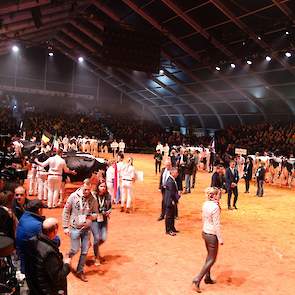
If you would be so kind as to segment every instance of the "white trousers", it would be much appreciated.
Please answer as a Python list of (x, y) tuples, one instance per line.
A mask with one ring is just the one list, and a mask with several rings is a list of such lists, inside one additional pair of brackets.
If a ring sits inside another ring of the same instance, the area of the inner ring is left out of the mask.
[(41, 200), (47, 200), (48, 194), (48, 190), (47, 177), (42, 175), (37, 177), (38, 191), (38, 199)]
[(63, 182), (61, 183), (60, 192), (59, 200), (58, 204), (61, 205), (63, 203), (65, 196), (65, 184), (67, 183)]
[(121, 199), (121, 207), (124, 207), (126, 199), (127, 199), (126, 206), (126, 208), (130, 208), (131, 207), (132, 199), (132, 181), (130, 181), (122, 180), (122, 184)]
[(48, 206), (49, 208), (56, 207), (58, 203), (59, 195), (62, 181), (62, 177), (61, 176), (49, 175), (48, 178)]
[(112, 201), (116, 200), (115, 199), (114, 192), (114, 183), (112, 182), (107, 181), (106, 183), (107, 185), (107, 189), (110, 195), (111, 195)]
[(35, 195), (35, 194), (37, 190), (36, 172), (37, 171), (32, 170), (29, 178), (29, 195)]

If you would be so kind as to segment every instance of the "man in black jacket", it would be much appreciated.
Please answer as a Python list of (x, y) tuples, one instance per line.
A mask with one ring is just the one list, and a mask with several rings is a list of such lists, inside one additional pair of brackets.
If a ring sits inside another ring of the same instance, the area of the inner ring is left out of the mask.
[(265, 164), (264, 162), (260, 162), (260, 165), (256, 172), (257, 187), (257, 191), (256, 196), (261, 197), (263, 196), (264, 192), (264, 183), (265, 179), (266, 169), (264, 168)]
[(165, 193), (165, 220), (166, 234), (168, 234), (172, 236), (175, 236), (177, 231), (175, 228), (175, 221), (176, 207), (179, 199), (178, 188), (176, 181), (176, 179), (178, 175), (178, 170), (176, 167), (172, 167), (170, 171), (170, 175), (167, 180), (166, 184)]
[(161, 171), (160, 177), (159, 190), (161, 191), (162, 197), (161, 209), (161, 213), (158, 219), (158, 221), (160, 221), (164, 219), (165, 215), (165, 192), (166, 184), (167, 180), (170, 175), (171, 163), (171, 161), (167, 159), (165, 162), (165, 166)]
[(251, 178), (252, 180), (253, 163), (251, 156), (246, 159), (246, 163), (244, 167), (244, 174), (243, 176), (245, 180), (245, 193), (249, 193), (250, 184)]
[(19, 220), (25, 211), (27, 206), (29, 202), (29, 199), (26, 198), (26, 189), (22, 186), (18, 186), (15, 190), (14, 198), (12, 206), (12, 209), (18, 220)]
[(226, 170), (225, 178), (226, 180), (226, 186), (228, 194), (228, 209), (231, 210), (232, 210), (231, 203), (231, 197), (233, 193), (234, 195), (234, 200), (233, 205), (234, 209), (237, 209), (236, 204), (237, 204), (238, 196), (238, 186), (239, 178), (238, 171), (235, 167), (235, 161), (231, 160), (229, 166)]
[(221, 165), (217, 165), (219, 166), (216, 166), (216, 169), (211, 178), (211, 187), (216, 187), (220, 189), (224, 189), (225, 187), (225, 181), (223, 173), (223, 167)]
[(63, 262), (63, 257), (54, 241), (53, 241), (57, 234), (58, 228), (58, 221), (54, 218), (48, 218), (43, 222), (42, 233), (30, 239), (26, 245), (25, 256), (25, 273), (28, 285), (30, 291), (29, 295), (48, 295), (67, 294), (67, 276), (70, 271), (70, 258), (67, 257)]

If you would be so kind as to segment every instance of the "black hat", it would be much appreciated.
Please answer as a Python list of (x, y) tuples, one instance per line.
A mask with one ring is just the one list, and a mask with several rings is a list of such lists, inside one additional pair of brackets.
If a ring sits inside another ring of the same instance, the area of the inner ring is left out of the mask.
[(38, 199), (34, 200), (30, 200), (27, 205), (26, 210), (31, 212), (35, 212), (36, 213), (40, 208), (44, 208), (44, 206), (41, 200), (37, 200)]

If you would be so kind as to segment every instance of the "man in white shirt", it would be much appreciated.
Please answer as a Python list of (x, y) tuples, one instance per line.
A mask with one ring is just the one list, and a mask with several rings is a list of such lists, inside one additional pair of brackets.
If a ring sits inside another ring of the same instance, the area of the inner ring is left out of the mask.
[(163, 146), (160, 141), (159, 143), (158, 141), (158, 143), (155, 150), (157, 151), (160, 150), (160, 152), (163, 156)]
[(167, 158), (169, 155), (170, 148), (167, 142), (163, 148), (164, 156), (165, 157)]
[(119, 146), (117, 141), (116, 140), (115, 138), (114, 140), (111, 144), (111, 148), (113, 153), (113, 157), (115, 157), (115, 155), (117, 152), (117, 150)]
[(63, 147), (64, 152), (67, 152), (69, 148), (69, 140), (66, 134), (62, 141)]
[(123, 140), (122, 138), (118, 145), (119, 149), (119, 152), (122, 152), (124, 155), (124, 151), (126, 146)]
[(76, 172), (69, 169), (66, 164), (65, 160), (61, 157), (63, 152), (62, 149), (58, 149), (55, 156), (53, 156), (49, 158), (44, 162), (39, 162), (37, 158), (35, 161), (39, 166), (45, 167), (49, 166), (48, 177), (48, 207), (49, 209), (58, 207), (57, 206), (62, 180), (62, 174), (63, 172), (71, 174), (76, 174)]

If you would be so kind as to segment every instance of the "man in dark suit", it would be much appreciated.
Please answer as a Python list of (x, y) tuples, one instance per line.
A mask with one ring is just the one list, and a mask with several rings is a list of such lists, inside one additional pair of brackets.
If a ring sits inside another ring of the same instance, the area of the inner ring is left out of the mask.
[(164, 206), (165, 200), (165, 193), (166, 183), (170, 174), (171, 165), (171, 161), (167, 159), (165, 162), (165, 166), (161, 171), (160, 177), (159, 190), (160, 190), (162, 194), (161, 213), (158, 219), (158, 221), (160, 221), (164, 219), (165, 215), (165, 204)]
[(165, 220), (166, 234), (168, 234), (172, 236), (175, 236), (177, 231), (175, 228), (175, 212), (179, 197), (178, 191), (178, 187), (176, 181), (176, 179), (178, 175), (178, 169), (174, 167), (170, 169), (170, 175), (167, 180), (166, 184), (165, 193)]
[(266, 170), (264, 166), (265, 166), (265, 164), (264, 162), (260, 162), (260, 165), (256, 172), (257, 190), (256, 196), (261, 197), (262, 197), (264, 193), (264, 189), (263, 189), (265, 178)]
[(250, 183), (251, 178), (252, 180), (253, 163), (251, 162), (253, 162), (251, 157), (249, 157), (246, 159), (246, 163), (244, 169), (244, 176), (243, 176), (245, 180), (245, 189), (246, 187), (245, 193), (249, 193)]
[(211, 187), (216, 187), (220, 189), (223, 189), (224, 187), (224, 176), (222, 170), (223, 170), (221, 165), (217, 165), (215, 171), (213, 174), (211, 178)]
[(229, 166), (226, 170), (225, 178), (226, 180), (226, 186), (228, 194), (228, 209), (231, 210), (232, 210), (231, 203), (231, 197), (233, 193), (234, 195), (234, 200), (233, 205), (234, 209), (237, 209), (236, 205), (238, 198), (238, 186), (239, 178), (238, 171), (235, 167), (235, 161), (231, 160), (229, 164)]

